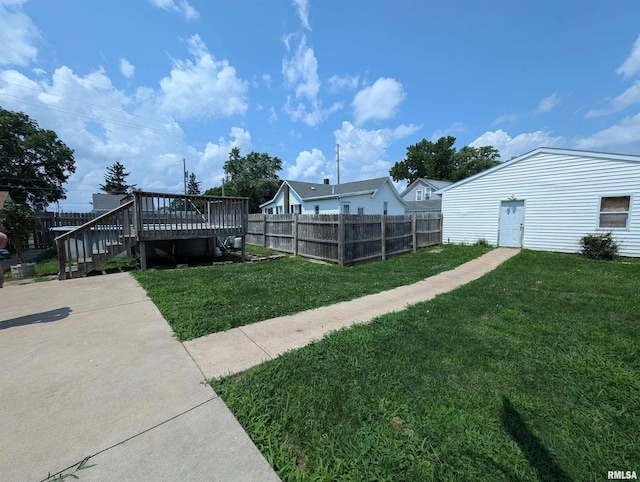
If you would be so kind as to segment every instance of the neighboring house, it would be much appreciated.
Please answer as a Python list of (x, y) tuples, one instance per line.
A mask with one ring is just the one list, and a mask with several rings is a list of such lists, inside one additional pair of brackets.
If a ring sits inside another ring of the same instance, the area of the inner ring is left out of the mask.
[(452, 184), (450, 181), (440, 181), (423, 178), (418, 178), (407, 186), (407, 187), (400, 195), (405, 202), (410, 206), (406, 211), (411, 213), (418, 212), (441, 212), (441, 196), (436, 192)]
[(93, 197), (92, 204), (93, 208), (92, 212), (98, 216), (104, 214), (113, 210), (117, 208), (121, 205), (121, 200), (127, 195), (116, 195), (110, 194), (96, 193), (91, 196)]
[(385, 177), (333, 185), (329, 184), (329, 180), (325, 178), (324, 183), (313, 183), (284, 180), (273, 199), (260, 206), (263, 214), (297, 213), (302, 214), (376, 214), (403, 215), (408, 206), (398, 194), (390, 178)]
[(572, 253), (580, 250), (579, 239), (587, 234), (611, 232), (619, 247), (619, 253), (624, 256), (640, 257), (640, 156), (548, 148), (540, 148), (442, 189), (443, 241), (455, 243), (474, 243), (482, 238), (493, 245)]

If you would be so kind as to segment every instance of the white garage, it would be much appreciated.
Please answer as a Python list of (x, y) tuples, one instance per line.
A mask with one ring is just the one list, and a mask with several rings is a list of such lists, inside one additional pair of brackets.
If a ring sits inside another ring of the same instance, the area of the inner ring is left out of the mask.
[(579, 252), (579, 239), (586, 234), (611, 232), (619, 247), (619, 255), (640, 258), (640, 156), (549, 148), (540, 148), (439, 190), (442, 195), (443, 242), (472, 244), (483, 239), (495, 246), (520, 247), (536, 250), (567, 252)]

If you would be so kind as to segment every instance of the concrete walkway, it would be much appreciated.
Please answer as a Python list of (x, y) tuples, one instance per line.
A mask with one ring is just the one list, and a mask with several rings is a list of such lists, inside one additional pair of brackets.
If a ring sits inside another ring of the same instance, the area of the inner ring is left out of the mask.
[(0, 481), (40, 481), (77, 463), (88, 455), (95, 466), (77, 473), (81, 480), (172, 481), (275, 481), (279, 479), (223, 402), (204, 381), (204, 376), (144, 291), (127, 273), (81, 279), (24, 284), (7, 283), (0, 293)]
[(248, 325), (185, 342), (184, 345), (208, 379), (238, 373), (293, 349), (299, 348), (321, 338), (329, 332), (358, 323), (364, 323), (384, 314), (405, 309), (409, 305), (428, 300), (439, 294), (452, 290), (464, 284), (479, 278), (519, 252), (519, 249), (497, 248), (479, 258), (468, 262), (452, 270), (441, 273), (414, 284), (400, 287), (384, 292), (329, 306), (315, 309), (292, 315), (280, 317)]

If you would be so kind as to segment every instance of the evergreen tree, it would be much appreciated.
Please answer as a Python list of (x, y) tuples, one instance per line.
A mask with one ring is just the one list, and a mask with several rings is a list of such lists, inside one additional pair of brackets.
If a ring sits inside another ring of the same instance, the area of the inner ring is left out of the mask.
[(200, 187), (200, 182), (196, 181), (196, 174), (194, 173), (190, 173), (189, 176), (187, 187), (187, 194), (193, 195), (197, 195), (201, 194)]
[(111, 166), (108, 167), (104, 177), (105, 181), (105, 185), (100, 185), (100, 189), (106, 193), (116, 195), (129, 193), (134, 190), (135, 185), (128, 185), (126, 182), (126, 178), (131, 174), (125, 171), (125, 166), (118, 161)]

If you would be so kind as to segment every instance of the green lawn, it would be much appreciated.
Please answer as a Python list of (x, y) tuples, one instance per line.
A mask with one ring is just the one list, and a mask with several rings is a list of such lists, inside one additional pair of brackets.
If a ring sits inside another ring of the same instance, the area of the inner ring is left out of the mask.
[(186, 340), (271, 318), (286, 315), (359, 297), (415, 282), (442, 271), (449, 270), (486, 252), (488, 248), (448, 245), (434, 249), (421, 249), (417, 252), (393, 257), (388, 260), (343, 268), (333, 265), (316, 263), (300, 257), (290, 257), (264, 262), (201, 267), (178, 270), (161, 270), (135, 271), (134, 275), (167, 320), (180, 340)]
[(640, 261), (595, 262), (575, 255), (524, 251), (488, 275), (457, 290), (370, 323), (336, 332), (313, 344), (231, 378), (211, 382), (283, 480), (385, 480), (394, 481), (487, 480), (606, 480), (608, 470), (640, 470)]

